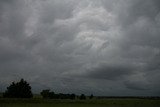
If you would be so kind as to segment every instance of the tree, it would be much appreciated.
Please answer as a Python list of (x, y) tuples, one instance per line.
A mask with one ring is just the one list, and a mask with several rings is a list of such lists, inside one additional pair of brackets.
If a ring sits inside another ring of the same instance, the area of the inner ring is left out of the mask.
[(87, 97), (83, 94), (81, 94), (80, 99), (81, 100), (85, 100), (86, 98)]
[(31, 91), (31, 85), (30, 87), (29, 83), (26, 83), (28, 82), (23, 79), (20, 80), (20, 81), (16, 83), (15, 82), (11, 82), (13, 83), (8, 87), (7, 86), (7, 90), (6, 90), (4, 94), (3, 92), (3, 97), (8, 98), (32, 98), (33, 96), (32, 92)]
[(55, 99), (55, 93), (53, 92), (49, 92), (49, 98), (51, 99)]
[(93, 94), (92, 93), (89, 97), (89, 99), (92, 99), (93, 98)]
[(49, 98), (50, 97), (49, 93), (50, 95), (50, 90), (48, 89), (46, 90), (41, 90), (43, 91), (39, 94), (41, 94), (43, 98)]
[(75, 94), (71, 94), (70, 97), (70, 99), (74, 100), (76, 97), (76, 95)]
[(41, 90), (43, 91), (39, 94), (41, 94), (43, 98), (54, 99), (56, 98), (56, 94), (54, 92), (50, 92), (50, 90), (48, 89), (44, 90)]

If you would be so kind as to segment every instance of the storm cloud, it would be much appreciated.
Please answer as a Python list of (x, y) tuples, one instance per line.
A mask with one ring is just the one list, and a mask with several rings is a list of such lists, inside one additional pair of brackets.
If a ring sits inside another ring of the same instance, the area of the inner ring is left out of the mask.
[(82, 1), (76, 0), (0, 0), (0, 91), (4, 91), (10, 82), (19, 80), (21, 78), (27, 79), (31, 85), (34, 92), (36, 93), (44, 89), (50, 89), (56, 92), (68, 93), (73, 92), (78, 94), (85, 93), (83, 94), (108, 95), (133, 95), (160, 96), (160, 59), (160, 0), (80, 0)]

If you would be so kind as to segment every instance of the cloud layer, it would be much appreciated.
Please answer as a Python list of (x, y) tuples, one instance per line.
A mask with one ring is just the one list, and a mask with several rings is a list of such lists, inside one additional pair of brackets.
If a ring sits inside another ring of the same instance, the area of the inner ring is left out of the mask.
[(160, 90), (159, 80), (160, 72), (160, 35), (160, 4), (159, 0), (103, 0), (54, 0), (0, 0), (0, 90), (4, 91), (6, 86), (12, 81), (24, 78), (31, 83), (34, 92), (38, 92), (45, 88), (49, 88), (57, 92), (71, 93), (72, 92), (79, 94), (83, 93), (87, 94), (104, 95), (135, 95), (160, 96)]

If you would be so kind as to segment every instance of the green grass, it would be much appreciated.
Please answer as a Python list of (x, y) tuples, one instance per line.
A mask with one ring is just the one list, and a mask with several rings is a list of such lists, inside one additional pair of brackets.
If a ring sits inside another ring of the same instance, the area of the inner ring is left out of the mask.
[(84, 100), (85, 101), (77, 100), (52, 100), (36, 99), (2, 99), (1, 97), (0, 102), (0, 107), (160, 107), (160, 100), (141, 99), (102, 99)]

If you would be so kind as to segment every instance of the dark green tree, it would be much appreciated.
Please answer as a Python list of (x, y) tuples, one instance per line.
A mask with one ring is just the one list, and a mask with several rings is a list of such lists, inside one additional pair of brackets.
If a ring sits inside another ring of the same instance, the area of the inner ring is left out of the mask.
[(74, 100), (76, 97), (76, 95), (75, 94), (71, 94), (70, 97), (70, 99)]
[(33, 96), (32, 92), (31, 91), (31, 85), (30, 87), (29, 83), (26, 83), (28, 82), (23, 79), (20, 80), (20, 81), (16, 83), (15, 82), (11, 82), (13, 83), (8, 87), (7, 86), (7, 90), (6, 90), (4, 94), (3, 92), (3, 97), (6, 98), (32, 98)]
[(80, 95), (80, 100), (85, 100), (86, 98), (87, 97), (83, 94)]
[(39, 94), (41, 94), (43, 98), (49, 98), (50, 97), (49, 93), (50, 95), (50, 90), (48, 89), (44, 90), (41, 90), (43, 91)]
[(50, 92), (50, 90), (48, 89), (44, 90), (41, 90), (43, 91), (39, 94), (41, 94), (43, 98), (55, 99), (56, 98), (56, 94), (54, 92)]
[(89, 97), (89, 99), (92, 99), (93, 98), (93, 94), (92, 93)]
[(54, 92), (50, 92), (49, 95), (50, 100), (51, 99), (55, 99), (55, 93)]

